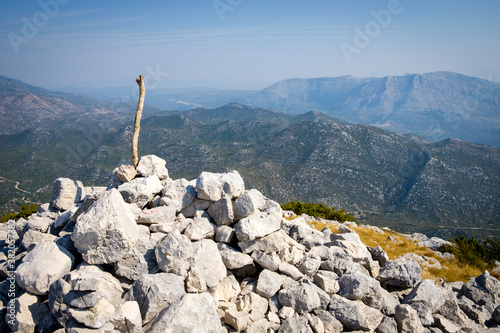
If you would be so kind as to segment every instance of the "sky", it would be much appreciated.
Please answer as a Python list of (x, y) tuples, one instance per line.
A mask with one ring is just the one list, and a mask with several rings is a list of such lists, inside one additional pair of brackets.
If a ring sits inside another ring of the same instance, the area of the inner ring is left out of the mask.
[(135, 84), (135, 78), (140, 74), (145, 77), (147, 86), (167, 88), (206, 87), (229, 89), (262, 89), (280, 80), (291, 78), (331, 77), (349, 75), (360, 77), (378, 77), (438, 71), (450, 71), (500, 82), (500, 0), (473, 1), (467, 0), (351, 0), (176, 0), (150, 1), (42, 0), (36, 1), (0, 0), (0, 75), (18, 79), (30, 84), (51, 89), (59, 89), (71, 86), (85, 86), (97, 88)]

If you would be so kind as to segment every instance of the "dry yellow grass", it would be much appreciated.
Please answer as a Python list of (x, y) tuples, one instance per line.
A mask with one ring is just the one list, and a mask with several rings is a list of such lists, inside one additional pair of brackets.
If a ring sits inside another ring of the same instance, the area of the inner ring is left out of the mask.
[[(371, 247), (380, 246), (386, 251), (391, 260), (401, 257), (408, 253), (413, 253), (422, 256), (433, 258), (440, 262), (442, 269), (422, 267), (422, 278), (436, 280), (440, 278), (447, 282), (462, 281), (466, 282), (469, 278), (478, 276), (483, 273), (478, 269), (471, 266), (462, 264), (456, 259), (449, 260), (438, 257), (435, 252), (427, 248), (418, 245), (401, 234), (393, 231), (384, 231), (384, 233), (378, 233), (372, 229), (363, 226), (351, 227), (359, 236), (364, 244)], [(316, 230), (321, 230), (327, 226), (334, 233), (338, 233), (339, 228), (333, 225), (315, 221), (309, 222)], [(398, 241), (388, 241), (389, 235)], [(500, 278), (498, 274), (494, 277)]]

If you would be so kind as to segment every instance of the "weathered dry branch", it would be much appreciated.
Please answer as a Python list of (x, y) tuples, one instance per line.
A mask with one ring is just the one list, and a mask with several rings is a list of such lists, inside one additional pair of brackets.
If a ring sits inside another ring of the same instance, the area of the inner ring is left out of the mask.
[(138, 164), (138, 143), (140, 127), (140, 123), (142, 115), (143, 108), (145, 95), (145, 89), (144, 80), (142, 75), (140, 75), (139, 78), (136, 78), (136, 81), (139, 87), (139, 92), (140, 92), (138, 104), (136, 114), (135, 120), (134, 131), (132, 141), (132, 163), (134, 168), (136, 168)]

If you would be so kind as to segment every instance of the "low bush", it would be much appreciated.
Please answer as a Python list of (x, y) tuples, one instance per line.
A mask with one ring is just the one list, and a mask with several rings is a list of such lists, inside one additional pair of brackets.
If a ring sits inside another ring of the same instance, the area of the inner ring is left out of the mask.
[(500, 241), (494, 238), (490, 238), (483, 242), (478, 241), (473, 237), (467, 239), (464, 235), (459, 237), (450, 239), (451, 245), (445, 245), (440, 248), (440, 251), (453, 254), (461, 263), (471, 265), (483, 270), (493, 268), (494, 264), (494, 261), (500, 261)]
[(32, 214), (37, 212), (38, 208), (38, 205), (34, 204), (23, 204), (20, 209), (19, 212), (10, 212), (4, 213), (0, 219), (0, 223), (4, 223), (12, 219), (12, 220), (16, 220), (20, 218), (26, 218)]
[(323, 204), (319, 203), (304, 203), (297, 201), (290, 201), (286, 203), (281, 205), (282, 209), (287, 210), (293, 211), (296, 215), (306, 214), (313, 217), (317, 217), (322, 218), (328, 220), (333, 220), (341, 222), (350, 221), (356, 222), (355, 218), (343, 209), (337, 210), (337, 207), (329, 207)]

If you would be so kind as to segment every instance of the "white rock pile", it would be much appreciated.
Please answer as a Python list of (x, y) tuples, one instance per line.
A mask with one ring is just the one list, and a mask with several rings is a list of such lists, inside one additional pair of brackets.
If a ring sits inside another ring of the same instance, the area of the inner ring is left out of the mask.
[[(9, 221), (1, 233), (5, 249), (0, 254), (0, 332), (190, 332), (375, 332), (382, 333), (405, 332), (479, 332), (498, 331), (500, 320), (500, 282), (486, 272), (466, 283), (439, 283), (421, 279), (421, 265), (410, 255), (391, 261), (380, 247), (370, 248), (364, 245), (357, 234), (344, 224), (337, 235), (326, 228), (321, 231), (311, 228), (302, 216), (290, 221), (284, 218), (279, 204), (267, 198), (256, 189), (246, 190), (239, 172), (214, 173), (202, 172), (196, 180), (170, 179), (163, 159), (150, 155), (142, 157), (137, 170), (126, 166), (115, 169), (112, 184), (107, 188), (89, 188), (78, 182), (61, 178), (54, 182), (52, 201), (26, 220)], [(15, 247), (7, 246), (12, 237), (16, 238)]]

